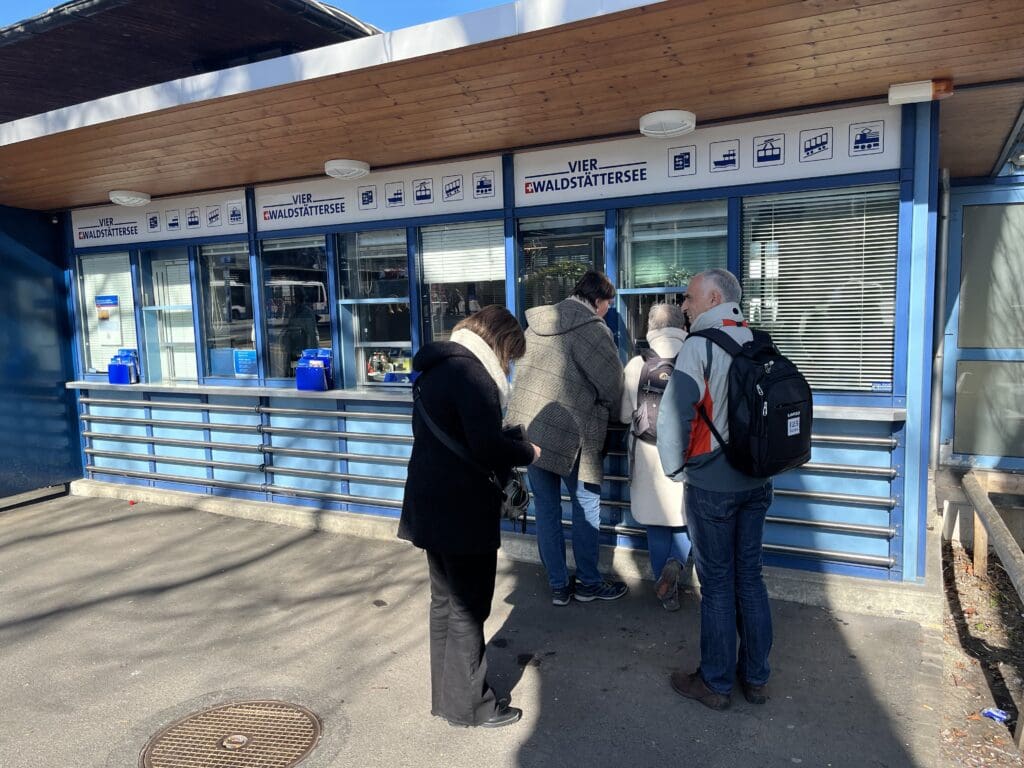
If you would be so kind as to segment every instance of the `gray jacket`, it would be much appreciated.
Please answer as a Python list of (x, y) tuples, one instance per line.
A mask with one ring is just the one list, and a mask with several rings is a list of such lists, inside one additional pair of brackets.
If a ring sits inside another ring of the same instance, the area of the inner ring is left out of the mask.
[(621, 394), (623, 369), (610, 329), (595, 312), (574, 298), (557, 303), (527, 310), (526, 353), (516, 364), (511, 397), (506, 418), (508, 425), (524, 425), (529, 440), (541, 447), (542, 455), (533, 465), (563, 476), (570, 474), (579, 455), (579, 481), (599, 484), (603, 479), (603, 458), (601, 454), (610, 414), (617, 411)]

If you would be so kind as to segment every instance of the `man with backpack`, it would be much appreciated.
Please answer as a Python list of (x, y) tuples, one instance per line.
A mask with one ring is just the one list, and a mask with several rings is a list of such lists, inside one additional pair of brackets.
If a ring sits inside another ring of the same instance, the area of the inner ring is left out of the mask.
[(675, 692), (717, 710), (728, 708), (736, 681), (750, 704), (765, 704), (773, 626), (762, 572), (762, 548), (765, 517), (774, 495), (770, 475), (808, 461), (810, 448), (810, 389), (791, 363), (779, 354), (767, 334), (751, 332), (740, 311), (741, 288), (735, 276), (723, 269), (711, 269), (691, 279), (683, 305), (692, 329), (678, 356), (657, 421), (659, 455), (665, 475), (685, 483), (684, 501), (702, 595), (700, 665), (694, 673), (673, 672), (670, 679)]

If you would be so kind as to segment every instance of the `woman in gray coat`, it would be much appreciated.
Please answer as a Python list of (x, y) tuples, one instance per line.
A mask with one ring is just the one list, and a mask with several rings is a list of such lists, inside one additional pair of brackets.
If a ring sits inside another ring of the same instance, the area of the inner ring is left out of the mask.
[[(543, 449), (540, 458), (527, 469), (534, 497), (538, 546), (549, 580), (554, 605), (567, 605), (572, 597), (579, 601), (614, 600), (627, 592), (625, 583), (604, 581), (598, 570), (600, 510), (600, 490), (603, 477), (603, 447), (610, 414), (618, 412), (624, 371), (610, 330), (603, 319), (616, 292), (606, 275), (591, 270), (580, 279), (569, 298), (556, 304), (527, 310), (526, 355), (517, 363), (506, 422), (525, 426), (528, 440)], [(560, 490), (563, 483), (571, 499), (573, 512), (572, 541), (577, 577), (571, 580), (567, 571)]]

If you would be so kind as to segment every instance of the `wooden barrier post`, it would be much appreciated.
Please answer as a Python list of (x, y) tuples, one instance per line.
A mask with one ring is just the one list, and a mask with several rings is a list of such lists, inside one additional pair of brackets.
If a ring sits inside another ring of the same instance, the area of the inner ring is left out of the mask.
[(975, 577), (983, 577), (987, 574), (988, 558), (988, 532), (976, 508), (975, 507), (974, 520), (973, 557), (974, 571)]

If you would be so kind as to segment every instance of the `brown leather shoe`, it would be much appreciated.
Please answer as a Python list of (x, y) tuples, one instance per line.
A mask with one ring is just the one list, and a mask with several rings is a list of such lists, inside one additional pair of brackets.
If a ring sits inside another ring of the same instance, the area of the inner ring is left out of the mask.
[(754, 685), (744, 682), (741, 685), (743, 694), (747, 702), (756, 705), (762, 705), (766, 703), (768, 698), (766, 685)]
[(720, 711), (726, 709), (730, 706), (731, 696), (716, 693), (707, 687), (700, 675), (699, 671), (688, 674), (681, 671), (671, 673), (670, 680), (673, 689), (681, 696), (695, 700), (714, 710)]

